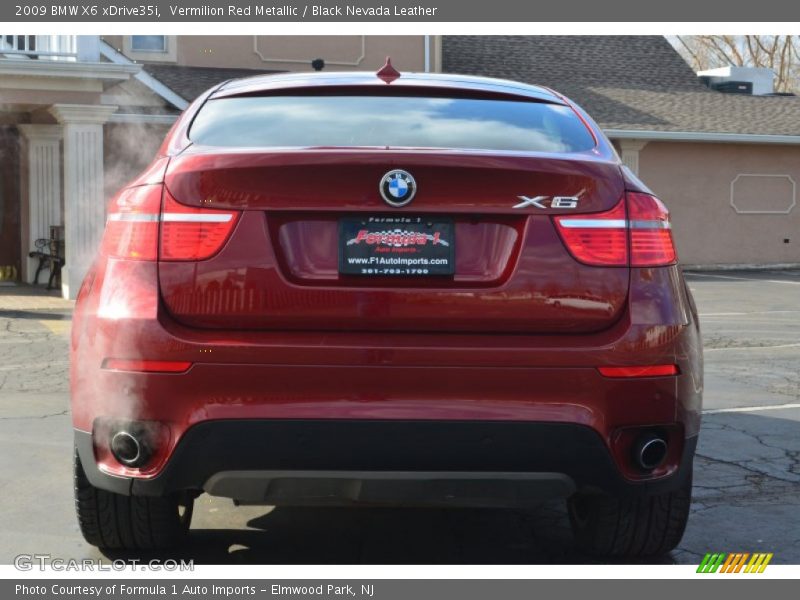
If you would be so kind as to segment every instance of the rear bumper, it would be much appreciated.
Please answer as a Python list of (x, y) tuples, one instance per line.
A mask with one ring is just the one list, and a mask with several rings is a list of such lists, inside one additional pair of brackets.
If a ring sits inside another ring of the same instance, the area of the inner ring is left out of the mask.
[[(628, 311), (611, 329), (577, 336), (272, 331), (228, 332), (188, 329), (173, 321), (160, 304), (155, 266), (144, 261), (117, 261), (109, 278), (105, 262), (85, 282), (74, 313), (71, 368), (72, 414), (84, 468), (94, 485), (121, 493), (149, 495), (201, 489), (249, 500), (272, 493), (264, 481), (328, 481), (328, 488), (386, 488), (390, 479), (403, 489), (409, 480), (441, 482), (456, 472), (463, 482), (496, 481), (501, 473), (515, 473), (505, 480), (543, 481), (567, 494), (572, 489), (644, 493), (673, 486), (685, 473), (699, 428), (702, 387), (702, 351), (695, 313), (677, 267), (633, 270)], [(123, 468), (108, 452), (108, 436), (96, 435), (100, 424), (117, 420), (156, 421), (165, 435), (151, 462), (138, 469)], [(646, 481), (630, 471), (627, 432), (654, 427), (672, 431), (670, 464)], [(183, 361), (193, 365), (183, 373), (121, 372), (101, 367), (107, 358)], [(680, 375), (616, 380), (600, 375), (597, 366), (676, 364)], [(280, 482), (272, 490), (294, 486)], [(454, 487), (434, 482), (434, 489)], [(361, 497), (345, 490), (339, 495)]]
[(666, 477), (636, 481), (623, 477), (602, 437), (591, 428), (575, 424), (510, 422), (374, 420), (222, 420), (201, 422), (187, 430), (158, 475), (146, 478), (116, 476), (100, 469), (95, 460), (91, 433), (76, 430), (76, 445), (89, 481), (95, 486), (125, 495), (158, 496), (185, 491), (203, 491), (249, 503), (284, 504), (397, 504), (465, 506), (528, 506), (546, 497), (567, 496), (576, 491), (630, 495), (654, 494), (678, 488), (690, 475), (697, 437), (683, 439), (675, 467)]

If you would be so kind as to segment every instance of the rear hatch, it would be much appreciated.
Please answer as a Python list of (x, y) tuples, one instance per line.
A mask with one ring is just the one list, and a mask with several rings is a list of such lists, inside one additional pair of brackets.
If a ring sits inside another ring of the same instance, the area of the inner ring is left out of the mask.
[[(360, 107), (364, 128), (348, 112), (334, 130), (317, 115), (295, 122), (271, 106), (255, 117), (261, 98), (227, 98), (228, 104), (214, 106), (204, 122), (202, 109), (190, 135), (196, 143), (171, 161), (165, 179), (165, 210), (231, 211), (236, 223), (213, 256), (196, 261), (170, 256), (161, 248), (159, 271), (161, 294), (166, 309), (177, 321), (192, 327), (235, 330), (582, 333), (604, 329), (617, 320), (625, 307), (629, 275), (627, 266), (597, 267), (578, 263), (562, 242), (551, 215), (608, 212), (623, 198), (623, 184), (617, 162), (593, 151), (595, 140), (569, 107), (532, 102), (519, 110), (556, 111), (555, 124), (541, 118), (536, 124), (541, 139), (520, 141), (505, 110), (481, 121), (487, 107), (458, 107), (458, 121), (444, 109), (427, 107), (438, 117), (418, 125), (409, 113), (380, 125), (424, 130), (424, 143), (407, 132), (383, 134), (367, 108)], [(333, 120), (342, 108), (327, 109), (326, 98), (313, 98), (314, 106), (303, 105), (309, 98), (292, 98), (294, 110), (335, 110), (322, 116)], [(401, 207), (389, 185), (414, 198)], [(434, 143), (427, 139), (434, 125), (445, 130)], [(509, 129), (499, 137), (489, 130), (493, 127)], [(398, 175), (386, 175), (402, 169), (402, 181), (391, 183)], [(565, 125), (557, 120), (566, 115), (575, 121)], [(402, 98), (403, 106), (414, 105), (414, 98)], [(235, 100), (247, 100), (251, 106), (229, 104)], [(392, 138), (381, 148), (373, 140)]]

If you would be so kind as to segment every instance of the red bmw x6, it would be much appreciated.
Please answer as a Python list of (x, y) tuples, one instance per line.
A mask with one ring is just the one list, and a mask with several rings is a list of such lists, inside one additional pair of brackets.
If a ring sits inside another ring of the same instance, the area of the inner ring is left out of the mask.
[(635, 556), (660, 554), (677, 546), (687, 521), (702, 394), (702, 354), (696, 309), (677, 262), (667, 209), (620, 161), (609, 141), (585, 112), (553, 90), (513, 82), (463, 76), (399, 74), (388, 66), (376, 73), (263, 76), (225, 82), (200, 96), (177, 121), (152, 164), (112, 200), (101, 248), (76, 301), (72, 345), (72, 411), (75, 435), (75, 488), (79, 524), (88, 542), (104, 548), (157, 548), (180, 542), (188, 530), (193, 499), (203, 492), (244, 502), (284, 506), (343, 504), (532, 507), (546, 498), (565, 497), (578, 546), (599, 555)]

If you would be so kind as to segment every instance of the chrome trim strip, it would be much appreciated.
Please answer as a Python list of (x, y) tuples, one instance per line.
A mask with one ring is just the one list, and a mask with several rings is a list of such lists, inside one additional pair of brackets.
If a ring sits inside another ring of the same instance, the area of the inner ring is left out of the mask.
[(671, 229), (671, 223), (667, 221), (653, 220), (634, 220), (629, 222), (629, 228), (634, 229)]
[(233, 215), (229, 214), (202, 214), (180, 213), (163, 213), (161, 216), (161, 222), (192, 222), (215, 223), (225, 223), (231, 221)]
[(629, 221), (621, 219), (579, 219), (565, 219), (559, 220), (559, 225), (565, 228), (606, 229), (617, 229), (621, 228), (640, 229), (671, 229), (671, 223), (665, 221), (655, 220), (637, 220)]
[(112, 213), (108, 215), (107, 221), (141, 222), (159, 222), (159, 215), (155, 214), (133, 213)]
[(113, 213), (108, 215), (107, 221), (142, 222), (190, 222), (213, 223), (225, 223), (230, 222), (232, 218), (232, 214), (209, 214), (165, 213), (161, 215), (141, 213)]
[(627, 221), (623, 219), (576, 219), (564, 219), (557, 221), (561, 226), (567, 228), (605, 229), (613, 228), (617, 229), (626, 227)]

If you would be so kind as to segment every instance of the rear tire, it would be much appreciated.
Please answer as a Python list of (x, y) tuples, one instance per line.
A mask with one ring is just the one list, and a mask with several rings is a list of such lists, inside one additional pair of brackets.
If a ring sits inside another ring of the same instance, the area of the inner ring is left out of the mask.
[(193, 500), (188, 498), (180, 500), (175, 497), (143, 497), (127, 496), (106, 491), (92, 486), (86, 476), (76, 450), (74, 457), (74, 492), (77, 516), (81, 532), (88, 543), (103, 549), (138, 550), (149, 550), (173, 547), (180, 544), (185, 539), (192, 518)]
[(569, 516), (576, 543), (582, 551), (596, 556), (637, 558), (662, 555), (674, 549), (679, 543), (684, 533), (690, 510), (692, 479), (690, 474), (683, 486), (672, 492), (646, 496), (617, 498), (605, 495), (593, 495), (577, 494), (568, 500)]

